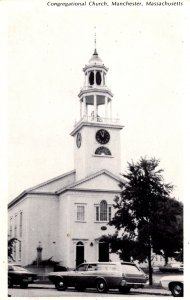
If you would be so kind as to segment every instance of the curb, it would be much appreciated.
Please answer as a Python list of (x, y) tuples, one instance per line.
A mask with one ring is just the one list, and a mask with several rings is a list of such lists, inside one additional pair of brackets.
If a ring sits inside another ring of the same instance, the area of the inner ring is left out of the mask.
[[(155, 288), (150, 289), (152, 288), (148, 289), (141, 289), (143, 290), (137, 289), (131, 289), (131, 291), (139, 294), (144, 294), (159, 296), (157, 295), (162, 296), (171, 296), (171, 294), (170, 292), (163, 289)], [(55, 288), (55, 286), (49, 282), (48, 281), (44, 283), (37, 283), (29, 285), (32, 286), (36, 288), (43, 289), (50, 289)]]
[[(162, 296), (171, 296), (171, 294), (168, 290), (168, 292), (164, 290), (163, 290), (156, 292), (153, 290), (147, 290), (141, 291), (135, 290), (136, 293), (141, 294), (146, 294), (148, 295), (159, 296), (157, 295)], [(131, 290), (134, 291), (134, 290), (135, 289)]]

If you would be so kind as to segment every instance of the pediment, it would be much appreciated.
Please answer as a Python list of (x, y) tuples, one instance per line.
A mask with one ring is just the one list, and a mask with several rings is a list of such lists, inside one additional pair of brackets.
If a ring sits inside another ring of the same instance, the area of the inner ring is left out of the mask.
[(96, 173), (92, 175), (87, 177), (84, 179), (77, 182), (76, 182), (67, 188), (62, 190), (58, 191), (58, 194), (63, 192), (67, 189), (78, 190), (99, 190), (118, 191), (119, 193), (120, 189), (119, 186), (120, 178), (114, 175), (110, 172), (106, 170), (102, 170), (102, 171)]

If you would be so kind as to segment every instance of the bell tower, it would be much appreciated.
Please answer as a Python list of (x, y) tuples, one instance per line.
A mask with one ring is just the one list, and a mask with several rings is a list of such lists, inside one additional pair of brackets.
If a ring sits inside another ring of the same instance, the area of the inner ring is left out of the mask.
[(118, 176), (120, 172), (120, 130), (124, 127), (119, 124), (119, 120), (112, 117), (112, 103), (113, 95), (111, 91), (107, 86), (107, 77), (108, 68), (103, 63), (97, 52), (96, 46), (94, 52), (87, 65), (83, 68), (84, 76), (84, 84), (79, 93), (80, 111), (80, 120), (75, 124), (74, 129), (71, 134), (75, 139), (74, 154), (75, 158), (76, 180), (82, 179), (100, 170), (105, 169)]

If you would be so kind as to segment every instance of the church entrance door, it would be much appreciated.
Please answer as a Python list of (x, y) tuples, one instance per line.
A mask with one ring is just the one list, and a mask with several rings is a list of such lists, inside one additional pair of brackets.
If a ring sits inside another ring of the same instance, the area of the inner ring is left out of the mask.
[(100, 240), (99, 243), (99, 262), (109, 262), (109, 243), (103, 242), (105, 241)]
[(77, 266), (84, 262), (84, 244), (82, 242), (78, 242), (76, 245), (76, 266)]

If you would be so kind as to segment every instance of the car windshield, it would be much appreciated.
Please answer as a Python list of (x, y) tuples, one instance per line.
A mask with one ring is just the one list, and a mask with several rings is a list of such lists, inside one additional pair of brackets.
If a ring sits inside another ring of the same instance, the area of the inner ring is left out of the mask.
[(81, 266), (77, 267), (75, 271), (86, 271), (87, 267), (87, 265), (86, 264), (82, 264), (84, 265), (79, 265)]
[(135, 265), (132, 265), (122, 264), (122, 272), (124, 273), (137, 274), (142, 273), (142, 271), (138, 269)]
[(88, 267), (88, 271), (93, 271), (97, 270), (97, 264), (89, 264)]

